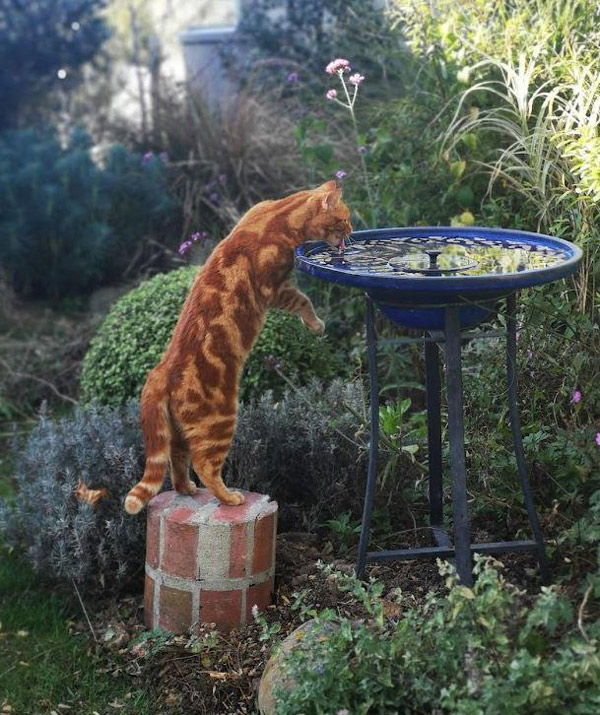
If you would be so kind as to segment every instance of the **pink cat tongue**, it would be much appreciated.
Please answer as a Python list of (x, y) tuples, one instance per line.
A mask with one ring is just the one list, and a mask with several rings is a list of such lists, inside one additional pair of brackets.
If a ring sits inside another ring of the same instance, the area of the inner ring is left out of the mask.
[(345, 239), (341, 239), (341, 240), (338, 245), (338, 250), (342, 251), (345, 250), (346, 246), (345, 245)]

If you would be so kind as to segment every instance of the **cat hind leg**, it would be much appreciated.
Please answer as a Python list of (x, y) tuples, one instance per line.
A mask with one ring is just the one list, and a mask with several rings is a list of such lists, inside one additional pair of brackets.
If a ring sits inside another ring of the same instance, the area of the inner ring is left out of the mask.
[(223, 430), (223, 436), (217, 440), (213, 439), (209, 442), (205, 439), (198, 438), (190, 440), (190, 447), (194, 470), (202, 483), (218, 500), (227, 505), (241, 505), (244, 501), (244, 496), (238, 491), (228, 489), (223, 482), (221, 475), (223, 464), (230, 448), (233, 435), (233, 425), (230, 430)]
[(178, 440), (172, 444), (171, 453), (171, 476), (174, 488), (178, 493), (191, 496), (195, 494), (197, 490), (196, 484), (191, 480), (189, 471), (191, 459), (189, 449), (183, 441)]
[(221, 476), (221, 465), (209, 464), (202, 464), (197, 467), (194, 461), (194, 468), (204, 486), (223, 504), (235, 506), (243, 504), (244, 500), (244, 496), (240, 491), (228, 489), (224, 483)]

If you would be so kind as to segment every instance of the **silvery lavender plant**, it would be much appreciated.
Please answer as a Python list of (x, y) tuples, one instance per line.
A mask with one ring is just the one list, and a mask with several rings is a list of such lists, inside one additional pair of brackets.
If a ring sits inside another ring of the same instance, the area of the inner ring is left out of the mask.
[[(25, 442), (15, 442), (15, 477), (19, 492), (14, 500), (0, 503), (0, 535), (10, 545), (23, 548), (27, 559), (42, 579), (69, 585), (72, 578), (81, 588), (113, 592), (141, 586), (145, 544), (145, 519), (131, 519), (123, 510), (122, 497), (139, 478), (143, 470), (143, 448), (137, 403), (131, 402), (125, 408), (117, 409), (93, 405), (85, 409), (77, 408), (71, 417), (54, 421), (44, 413)], [(106, 488), (110, 495), (95, 507), (77, 500), (74, 493), (80, 479), (91, 489)]]
[(338, 379), (325, 388), (321, 382), (314, 380), (305, 386), (289, 390), (277, 401), (268, 390), (258, 400), (241, 405), (234, 439), (226, 467), (225, 482), (238, 487), (269, 494), (279, 502), (281, 530), (311, 527), (362, 503), (366, 465), (366, 403), (361, 382), (348, 383)]

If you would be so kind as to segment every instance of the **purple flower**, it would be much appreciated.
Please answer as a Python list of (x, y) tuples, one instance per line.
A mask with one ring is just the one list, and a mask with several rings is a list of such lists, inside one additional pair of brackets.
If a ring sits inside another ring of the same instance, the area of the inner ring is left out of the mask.
[(221, 198), (217, 192), (210, 194), (209, 198), (212, 203), (216, 205), (220, 204), (220, 198)]
[(534, 356), (533, 350), (529, 349), (527, 351), (527, 358), (528, 360), (532, 360)]
[(347, 172), (346, 172), (343, 170), (338, 170), (335, 175), (335, 178), (341, 181), (342, 180), (347, 176)]
[(337, 91), (334, 89), (329, 89), (326, 94), (326, 98), (329, 100), (333, 100), (337, 98)]
[(600, 432), (598, 432), (595, 439), (596, 445), (600, 446)]
[(192, 241), (189, 241), (189, 240), (182, 243), (179, 248), (178, 251), (180, 255), (185, 255), (192, 246)]
[(270, 354), (265, 358), (265, 362), (267, 366), (274, 370), (278, 370), (281, 368), (281, 364), (280, 360), (276, 357), (274, 355)]
[(169, 156), (167, 152), (164, 151), (159, 154), (160, 161), (161, 160), (164, 164), (168, 163), (169, 159)]
[(359, 74), (360, 73), (355, 73), (348, 78), (348, 82), (353, 85), (357, 87), (364, 81), (365, 77)]
[(327, 74), (332, 75), (337, 73), (348, 72), (350, 71), (350, 64), (348, 60), (340, 58), (337, 58), (329, 63), (326, 67), (325, 70)]
[(365, 146), (359, 146), (357, 150), (358, 154), (363, 155), (367, 153), (367, 147)]
[(572, 395), (570, 403), (572, 404), (576, 404), (580, 402), (582, 398), (582, 394), (579, 390), (575, 390)]
[(299, 76), (297, 72), (293, 72), (289, 73), (286, 79), (287, 84), (294, 86), (299, 84)]
[(220, 174), (217, 180), (220, 185), (225, 185), (227, 181), (227, 176), (224, 174)]
[(152, 152), (148, 152), (143, 155), (141, 164), (143, 165), (141, 166), (148, 166), (152, 161), (154, 157), (154, 155)]

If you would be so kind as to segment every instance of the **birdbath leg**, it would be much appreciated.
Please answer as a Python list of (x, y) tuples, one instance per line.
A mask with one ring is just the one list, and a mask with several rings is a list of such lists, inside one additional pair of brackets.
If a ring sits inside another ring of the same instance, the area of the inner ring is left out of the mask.
[(441, 385), (439, 361), (439, 348), (436, 342), (425, 342), (426, 385), (427, 416), (428, 432), (428, 455), (429, 489), (430, 527), (442, 527), (443, 523), (442, 465), (441, 399)]
[(366, 296), (366, 333), (368, 357), (371, 407), (370, 416), (370, 437), (367, 481), (363, 514), (356, 569), (356, 577), (362, 580), (364, 576), (369, 538), (371, 517), (376, 486), (379, 431), (379, 391), (377, 373), (377, 341), (374, 323), (374, 306), (371, 298)]
[(454, 518), (454, 544), (457, 574), (462, 585), (473, 586), (470, 534), (467, 498), (463, 414), (463, 395), (461, 365), (461, 346), (459, 306), (448, 306), (445, 311), (446, 363), (446, 374), (448, 421), (450, 452), (450, 462), (452, 477), (453, 514)]
[(516, 294), (512, 294), (507, 299), (507, 367), (509, 418), (511, 424), (518, 475), (531, 528), (537, 547), (537, 553), (541, 576), (544, 584), (548, 584), (550, 580), (550, 573), (544, 545), (543, 536), (534, 504), (523, 446), (517, 399), (518, 388), (517, 381), (516, 319)]

